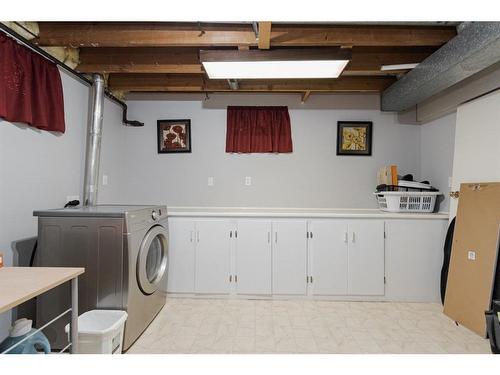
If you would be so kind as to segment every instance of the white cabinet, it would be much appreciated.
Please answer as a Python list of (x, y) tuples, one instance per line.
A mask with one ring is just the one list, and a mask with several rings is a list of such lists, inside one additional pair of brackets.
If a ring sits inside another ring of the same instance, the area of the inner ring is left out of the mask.
[(169, 259), (167, 292), (172, 293), (188, 293), (225, 294), (229, 293), (230, 261), (230, 236), (232, 228), (229, 220), (195, 220), (171, 218), (169, 222)]
[(311, 254), (310, 258), (311, 260), (312, 294), (316, 295), (346, 295), (348, 288), (348, 250), (347, 246), (348, 234), (348, 223), (344, 220), (318, 220), (310, 223), (310, 238), (309, 247)]
[(311, 273), (312, 293), (316, 295), (358, 295), (362, 296), (375, 295), (384, 295), (384, 222), (380, 220), (354, 220), (350, 221), (333, 219), (310, 221), (310, 235), (309, 242), (312, 262), (311, 267)]
[(236, 293), (241, 294), (253, 294), (270, 295), (272, 292), (272, 258), (271, 235), (271, 222), (266, 220), (252, 219), (246, 219), (237, 221), (236, 256), (235, 262), (236, 268), (235, 272), (236, 278)]
[(386, 276), (387, 280), (386, 289), (386, 296), (389, 300), (419, 302), (440, 302), (440, 277), (443, 260), (443, 248), (448, 222), (444, 220), (435, 221), (418, 220), (389, 220), (385, 222), (386, 238)]
[(273, 222), (273, 286), (272, 288), (273, 294), (282, 295), (306, 295), (307, 285), (306, 279), (307, 275), (307, 221), (298, 219), (296, 220), (282, 220)]
[(194, 238), (195, 224), (193, 220), (177, 219), (169, 219), (169, 249), (168, 278), (167, 291), (171, 293), (194, 293), (195, 271), (195, 247)]
[(359, 218), (319, 218), (310, 220), (299, 218), (274, 219), (269, 217), (249, 218), (194, 218), (174, 217), (169, 219), (169, 268), (167, 292), (172, 293), (259, 295), (304, 295), (341, 297), (346, 296), (361, 300), (365, 297), (371, 296), (370, 300), (419, 301), (431, 302), (439, 300), (439, 281), (442, 262), (442, 248), (447, 225), (447, 220)]
[(348, 242), (348, 295), (384, 295), (384, 265), (385, 261), (384, 250), (384, 222), (381, 220), (358, 220), (354, 221), (349, 221)]
[(230, 281), (231, 271), (230, 266), (231, 234), (233, 228), (229, 220), (215, 220), (209, 220), (197, 221), (195, 225), (195, 239), (196, 243), (195, 250), (195, 292), (203, 294), (228, 294), (230, 291)]

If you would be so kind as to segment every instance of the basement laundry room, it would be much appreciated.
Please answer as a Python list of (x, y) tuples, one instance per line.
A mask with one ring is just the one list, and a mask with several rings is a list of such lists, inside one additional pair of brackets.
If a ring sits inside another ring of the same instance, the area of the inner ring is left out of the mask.
[(124, 10), (123, 16), (64, 13), (34, 17), (20, 9), (0, 25), (0, 362), (16, 368), (23, 358), (45, 358), (69, 365), (85, 357), (94, 365), (114, 354), (113, 361), (159, 361), (219, 358), (234, 361), (264, 358), (289, 361), (325, 358), (330, 361), (355, 358), (443, 363), (455, 359), (493, 362), (500, 350), (500, 275), (497, 271), (500, 219), (500, 21), (470, 18), (466, 7), (460, 19), (441, 11), (436, 18), (411, 20), (397, 11), (388, 19), (381, 14), (370, 20), (351, 10), (346, 20), (332, 12), (301, 18), (298, 12), (284, 19), (271, 12), (255, 17), (228, 10), (204, 14), (198, 9), (190, 17), (148, 12), (138, 18)]

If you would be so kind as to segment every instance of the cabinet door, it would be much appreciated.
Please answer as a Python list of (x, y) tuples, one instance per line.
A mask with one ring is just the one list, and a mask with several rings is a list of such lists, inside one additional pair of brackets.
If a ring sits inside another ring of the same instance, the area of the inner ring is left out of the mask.
[(229, 220), (206, 220), (206, 221), (196, 221), (196, 254), (195, 293), (218, 294), (228, 294), (230, 290), (230, 284), (229, 280), (230, 272), (230, 231), (233, 230)]
[(443, 264), (443, 248), (448, 222), (447, 220), (428, 220), (418, 219), (412, 220), (404, 219), (402, 220), (389, 220), (385, 222), (386, 239), (385, 244), (385, 250), (387, 259), (386, 268), (386, 283), (385, 294), (387, 298), (391, 300), (417, 302), (440, 302), (440, 284), (441, 268)]
[(236, 252), (236, 273), (237, 277), (236, 290), (238, 294), (271, 294), (272, 257), (271, 246), (271, 222), (263, 220), (238, 220), (237, 227)]
[(347, 294), (348, 284), (348, 225), (345, 220), (319, 220), (317, 221), (312, 221), (310, 230), (312, 234), (309, 242), (312, 255), (312, 293), (315, 295), (343, 295)]
[(176, 219), (169, 219), (169, 255), (168, 278), (167, 291), (173, 293), (194, 293), (195, 271), (195, 245), (194, 241), (195, 229), (194, 221), (190, 220)]
[(273, 294), (277, 294), (302, 295), (306, 294), (307, 284), (307, 240), (306, 238), (307, 228), (305, 220), (285, 220), (273, 222)]
[(348, 295), (383, 295), (384, 293), (384, 222), (381, 220), (358, 220), (349, 222), (348, 268)]

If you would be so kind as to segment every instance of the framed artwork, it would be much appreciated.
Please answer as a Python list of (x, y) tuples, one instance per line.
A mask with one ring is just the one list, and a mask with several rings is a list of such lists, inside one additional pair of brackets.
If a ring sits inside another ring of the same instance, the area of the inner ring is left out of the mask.
[(184, 119), (182, 120), (157, 120), (157, 131), (158, 153), (191, 153), (191, 144), (190, 119)]
[(337, 126), (337, 155), (351, 155), (370, 156), (372, 153), (372, 129), (373, 123), (369, 121), (338, 121)]

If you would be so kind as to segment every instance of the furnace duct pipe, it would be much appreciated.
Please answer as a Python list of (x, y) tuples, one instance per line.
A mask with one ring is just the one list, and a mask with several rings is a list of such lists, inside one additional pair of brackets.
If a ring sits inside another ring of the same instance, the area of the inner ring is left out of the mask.
[(403, 77), (389, 87), (382, 93), (381, 102), (382, 111), (405, 111), (465, 79), (499, 62), (500, 58), (500, 22), (472, 22), (461, 26), (458, 34)]
[(94, 206), (97, 202), (98, 186), (101, 142), (103, 117), (104, 93), (104, 80), (101, 74), (93, 74), (93, 84), (91, 87), (91, 109), (87, 137), (87, 145), (85, 163), (84, 187), (83, 202), (83, 206)]

